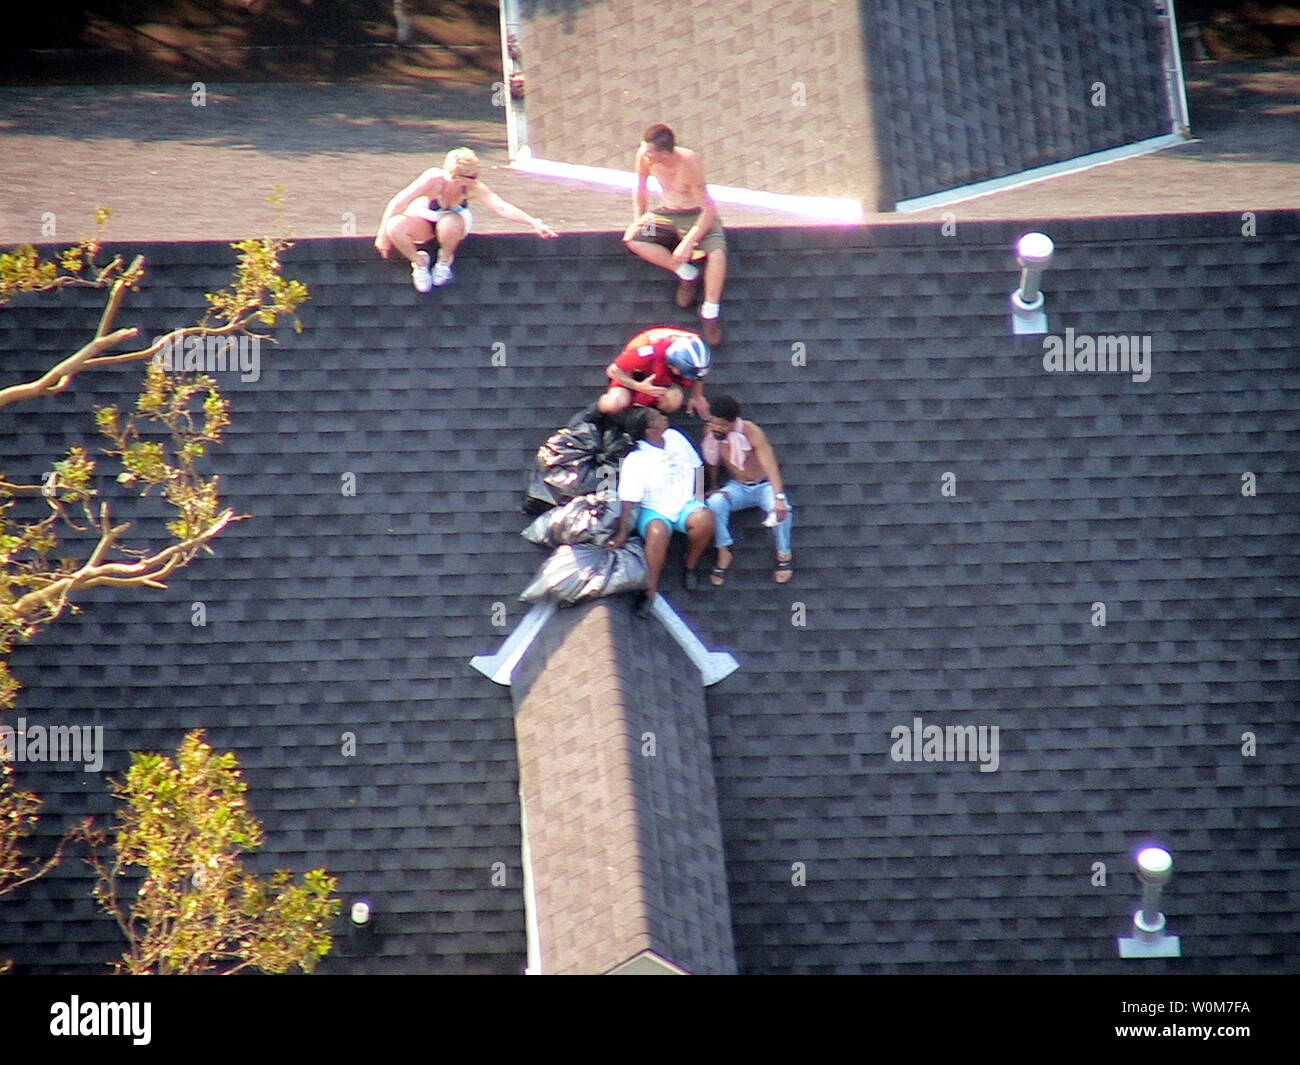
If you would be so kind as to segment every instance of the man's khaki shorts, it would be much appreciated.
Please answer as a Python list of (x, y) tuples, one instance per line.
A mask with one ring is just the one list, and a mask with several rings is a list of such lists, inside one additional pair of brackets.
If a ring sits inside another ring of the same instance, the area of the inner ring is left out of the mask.
[[(655, 243), (674, 251), (684, 235), (697, 221), (701, 212), (701, 208), (685, 209), (674, 209), (659, 207), (652, 212), (654, 218), (641, 226), (632, 241)], [(720, 218), (715, 216), (712, 226), (699, 242), (696, 251), (708, 252), (726, 249), (726, 241)]]

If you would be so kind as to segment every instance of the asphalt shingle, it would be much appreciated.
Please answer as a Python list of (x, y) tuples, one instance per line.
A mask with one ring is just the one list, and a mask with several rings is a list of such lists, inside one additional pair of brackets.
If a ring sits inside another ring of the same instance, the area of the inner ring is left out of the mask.
[[(1186, 957), (1151, 970), (1294, 972), (1296, 917), (1297, 530), (1300, 372), (1292, 355), (1300, 308), (1300, 214), (1261, 214), (1248, 240), (1236, 215), (961, 225), (951, 237), (932, 224), (854, 230), (736, 231), (713, 391), (731, 391), (772, 437), (795, 503), (796, 580), (773, 586), (769, 543), (755, 513), (737, 517), (737, 560), (726, 589), (687, 597), (670, 574), (665, 592), (711, 647), (735, 653), (742, 668), (706, 695), (741, 972), (1128, 972), (1113, 948), (1138, 894), (1128, 855), (1139, 842), (1159, 837), (1176, 855), (1166, 911)], [(80, 817), (111, 812), (102, 775), (121, 775), (132, 750), (173, 750), (192, 727), (239, 755), (269, 837), (256, 868), (329, 866), (345, 897), (375, 902), (376, 940), (342, 940), (323, 972), (520, 972), (525, 960), (517, 780), (510, 698), (467, 666), (470, 656), (494, 649), (524, 613), (516, 598), (540, 557), (519, 535), (522, 470), (545, 435), (594, 398), (604, 365), (626, 338), (649, 324), (691, 321), (671, 305), (672, 283), (626, 253), (614, 235), (473, 238), (459, 258), (456, 284), (423, 298), (362, 239), (301, 242), (285, 260), (312, 291), (301, 336), (284, 327), (263, 349), (259, 381), (224, 374), (235, 426), (212, 460), (230, 504), (249, 515), (163, 591), (98, 592), (13, 658), (28, 722), (105, 725), (105, 774), (52, 764), (23, 766), (23, 783), (47, 800), (34, 855)], [(76, 859), (0, 906), (0, 942), (22, 972), (99, 971), (120, 947), (113, 923), (97, 915)], [(1151, 336), (1152, 376), (1044, 372), (1042, 339), (1009, 335), (1014, 239), (1030, 227), (1049, 232), (1059, 249), (1044, 282), (1052, 331)], [(0, 446), (7, 475), (34, 477), (84, 432), (94, 403), (130, 401), (136, 372), (121, 367), (82, 376), (68, 393), (5, 411)], [(3, 384), (43, 369), (94, 329), (97, 296), (73, 290), (0, 311)], [(226, 283), (222, 245), (154, 245), (146, 287), (120, 317), (149, 335), (196, 316), (204, 290)], [(923, 722), (1000, 727), (1000, 767), (891, 760), (892, 728)], [(104, 463), (100, 487), (131, 514)], [(1110, 870), (1106, 888), (1090, 882), (1097, 861)]]

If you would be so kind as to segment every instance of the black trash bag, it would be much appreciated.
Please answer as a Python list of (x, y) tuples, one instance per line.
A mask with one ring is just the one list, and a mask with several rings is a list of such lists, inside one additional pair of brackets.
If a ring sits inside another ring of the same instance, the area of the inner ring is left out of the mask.
[(525, 515), (540, 515), (557, 506), (561, 501), (543, 480), (542, 470), (535, 465), (526, 474), (524, 500), (521, 510)]
[(540, 546), (555, 547), (565, 544), (589, 543), (602, 546), (610, 541), (617, 532), (622, 507), (614, 491), (606, 490), (577, 497), (535, 518), (522, 532), (525, 539)]
[(541, 482), (562, 500), (592, 493), (611, 486), (619, 461), (634, 445), (624, 430), (622, 415), (604, 415), (593, 406), (575, 414), (568, 424), (554, 432), (538, 450), (536, 464), (541, 473)]
[(584, 421), (558, 429), (538, 450), (537, 462), (542, 472), (542, 480), (557, 496), (568, 499), (600, 489), (599, 456), (601, 451), (602, 433), (599, 427), (592, 422)]
[(598, 415), (601, 426), (601, 442), (598, 457), (600, 464), (612, 466), (616, 469), (624, 456), (636, 447), (636, 443), (625, 429), (625, 419), (628, 411), (617, 414), (609, 415)]
[(638, 539), (617, 550), (585, 544), (560, 546), (548, 558), (532, 581), (519, 596), (526, 603), (549, 601), (565, 606), (594, 598), (647, 589), (649, 582), (649, 573), (643, 543)]

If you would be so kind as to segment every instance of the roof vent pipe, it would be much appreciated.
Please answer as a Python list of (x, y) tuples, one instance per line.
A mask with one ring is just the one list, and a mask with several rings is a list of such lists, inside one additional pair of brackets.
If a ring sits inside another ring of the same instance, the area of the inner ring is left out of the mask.
[(1045, 299), (1040, 289), (1043, 273), (1052, 260), (1054, 249), (1053, 241), (1046, 235), (1035, 231), (1022, 236), (1017, 243), (1017, 260), (1022, 269), (1019, 288), (1011, 294), (1013, 333), (1018, 334), (1039, 334), (1047, 332), (1047, 317), (1044, 309)]
[(1126, 958), (1181, 957), (1181, 946), (1179, 937), (1165, 934), (1166, 922), (1160, 907), (1162, 889), (1172, 876), (1173, 859), (1168, 851), (1160, 847), (1150, 846), (1140, 851), (1136, 857), (1137, 873), (1143, 887), (1142, 906), (1133, 916), (1132, 935), (1118, 939), (1120, 957)]

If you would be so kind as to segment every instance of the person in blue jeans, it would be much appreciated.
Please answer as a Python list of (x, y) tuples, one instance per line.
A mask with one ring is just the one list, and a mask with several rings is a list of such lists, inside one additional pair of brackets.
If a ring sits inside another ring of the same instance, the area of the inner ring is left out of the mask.
[[(734, 511), (760, 506), (768, 516), (764, 524), (772, 528), (776, 552), (775, 583), (784, 584), (793, 578), (793, 562), (791, 538), (793, 514), (775, 454), (764, 430), (754, 422), (742, 420), (739, 403), (730, 395), (720, 395), (711, 400), (711, 413), (701, 448), (707, 472), (706, 479), (709, 492), (706, 502), (715, 519), (716, 563), (709, 577), (713, 585), (722, 586), (733, 560), (730, 516)], [(720, 471), (724, 465), (731, 479), (719, 488)]]

